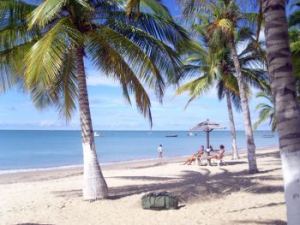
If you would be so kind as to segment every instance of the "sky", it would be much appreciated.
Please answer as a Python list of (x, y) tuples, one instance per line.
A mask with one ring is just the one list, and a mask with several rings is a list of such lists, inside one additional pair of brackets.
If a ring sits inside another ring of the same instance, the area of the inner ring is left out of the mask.
[[(101, 72), (91, 66), (89, 62), (86, 62), (86, 69), (88, 77), (88, 90), (93, 123), (95, 130), (147, 130), (151, 129), (149, 121), (142, 116), (134, 105), (129, 105), (123, 97), (119, 84), (114, 81), (109, 79)], [(152, 130), (188, 130), (196, 124), (208, 118), (221, 124), (228, 128), (228, 118), (227, 109), (225, 101), (220, 102), (214, 90), (209, 91), (206, 95), (195, 100), (185, 109), (186, 102), (188, 101), (188, 95), (176, 96), (174, 87), (169, 87), (166, 91), (162, 105), (158, 102), (153, 93), (150, 93), (152, 105), (153, 125)], [(49, 107), (43, 110), (36, 109), (31, 100), (29, 95), (15, 88), (13, 88), (0, 96), (0, 129), (24, 129), (29, 130), (33, 129), (54, 130), (69, 130), (80, 129), (78, 109), (74, 114), (71, 121), (67, 124), (65, 119), (61, 118), (54, 107)], [(260, 101), (253, 95), (250, 99), (250, 105), (252, 121), (256, 120), (258, 113), (255, 108)], [(175, 17), (179, 17), (179, 9), (175, 0), (163, 0)], [(243, 125), (242, 114), (235, 112), (236, 126), (238, 130), (243, 130)], [(269, 129), (268, 124), (264, 124), (259, 128), (264, 130)]]

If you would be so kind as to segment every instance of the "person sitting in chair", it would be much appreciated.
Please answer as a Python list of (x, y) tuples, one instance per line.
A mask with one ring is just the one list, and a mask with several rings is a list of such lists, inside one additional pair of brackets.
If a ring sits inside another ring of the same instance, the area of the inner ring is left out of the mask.
[(220, 165), (224, 162), (222, 160), (223, 158), (225, 153), (225, 149), (224, 145), (220, 145), (220, 149), (217, 154), (212, 155), (207, 157), (207, 160), (215, 159), (218, 160), (218, 165)]
[(204, 146), (202, 145), (200, 149), (199, 149), (197, 153), (194, 154), (190, 157), (184, 162), (184, 165), (191, 165), (193, 161), (194, 162), (197, 158), (199, 161), (204, 153)]

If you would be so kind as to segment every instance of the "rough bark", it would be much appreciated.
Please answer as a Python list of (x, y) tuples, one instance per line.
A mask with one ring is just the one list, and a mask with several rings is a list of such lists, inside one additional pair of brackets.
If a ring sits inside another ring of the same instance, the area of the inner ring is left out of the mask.
[(295, 79), (293, 75), (292, 67), (291, 54), (289, 46), (288, 33), (288, 27), (285, 10), (286, 2), (285, 0), (263, 0), (263, 11), (265, 22), (265, 32), (267, 52), (267, 60), (268, 68), (271, 84), (272, 93), (275, 101), (275, 109), (281, 156), (285, 190), (285, 196), (287, 208), (287, 217), (289, 225), (298, 225), (300, 220), (300, 135), (300, 110), (296, 95)]
[(237, 78), (240, 95), (242, 111), (243, 115), (244, 126), (247, 143), (247, 155), (248, 159), (249, 173), (256, 173), (258, 172), (255, 153), (256, 147), (254, 141), (252, 125), (251, 120), (249, 107), (248, 102), (248, 98), (245, 89), (244, 83), (242, 79), (241, 69), (240, 62), (239, 63), (236, 47), (234, 41), (232, 40), (230, 44), (230, 47), (236, 72), (236, 78)]
[(97, 158), (95, 143), (89, 104), (87, 86), (86, 81), (86, 77), (83, 58), (83, 49), (79, 48), (77, 51), (77, 74), (79, 93), (79, 99), (80, 119), (82, 139), (83, 151), (84, 172), (83, 193), (83, 198), (86, 200), (93, 200), (105, 198), (108, 196), (108, 189)]
[(230, 95), (227, 91), (226, 93), (226, 97), (228, 110), (229, 122), (231, 134), (232, 140), (232, 159), (234, 160), (239, 159), (238, 151), (237, 149), (236, 136), (236, 132), (234, 119), (232, 105)]

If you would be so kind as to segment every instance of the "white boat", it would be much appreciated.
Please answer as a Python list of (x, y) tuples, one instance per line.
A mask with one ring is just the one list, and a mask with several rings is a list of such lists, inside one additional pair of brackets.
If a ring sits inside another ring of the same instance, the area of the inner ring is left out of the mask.
[(192, 132), (190, 132), (189, 131), (188, 136), (194, 136), (196, 135)]
[(99, 137), (100, 135), (96, 132), (94, 132), (94, 137)]

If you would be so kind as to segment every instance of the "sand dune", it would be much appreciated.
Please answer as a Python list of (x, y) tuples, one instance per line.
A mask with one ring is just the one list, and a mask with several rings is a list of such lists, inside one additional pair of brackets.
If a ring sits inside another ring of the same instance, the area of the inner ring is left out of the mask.
[[(267, 149), (258, 153), (258, 162), (260, 173), (253, 175), (247, 173), (248, 166), (245, 156), (240, 160), (234, 161), (225, 158), (227, 165), (221, 167), (215, 166), (193, 166), (182, 165), (183, 158), (165, 160), (162, 164), (155, 160), (135, 162), (104, 166), (103, 171), (110, 189), (110, 199), (90, 203), (82, 200), (81, 193), (81, 185), (82, 175), (80, 167), (65, 169), (8, 174), (0, 174), (0, 225), (18, 224), (85, 225), (142, 225), (188, 225), (205, 224), (209, 225), (240, 224), (286, 224), (286, 216), (280, 160), (278, 150), (272, 149)], [(140, 205), (141, 196), (150, 191), (160, 191), (160, 190), (173, 192), (180, 197), (182, 207), (178, 210), (160, 211), (143, 210)]]

